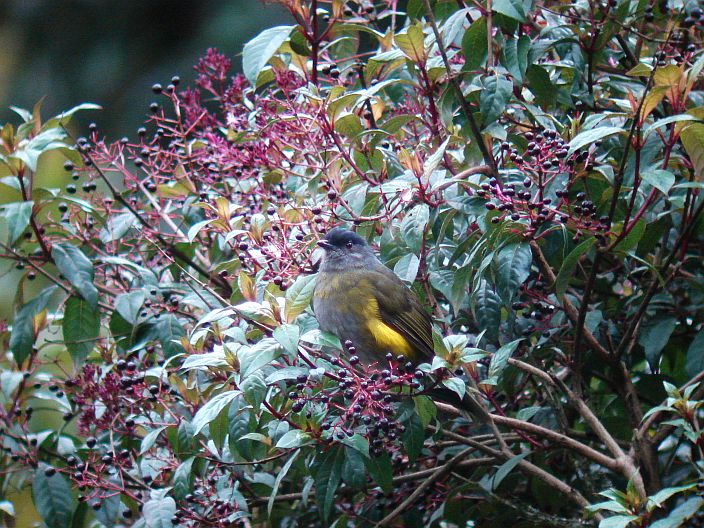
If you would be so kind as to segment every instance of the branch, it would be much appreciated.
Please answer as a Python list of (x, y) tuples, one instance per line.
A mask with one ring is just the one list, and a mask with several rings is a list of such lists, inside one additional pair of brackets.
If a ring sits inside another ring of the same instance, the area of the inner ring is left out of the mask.
[(433, 31), (445, 67), (447, 71), (447, 77), (460, 103), (463, 113), (467, 119), (473, 136), (481, 153), (485, 164), (491, 168), (492, 174), (497, 174), (496, 161), (484, 142), (478, 125), (474, 117), (471, 109), (465, 98), (460, 85), (456, 77), (452, 75), (452, 71), (450, 63), (442, 41), (442, 37), (438, 29), (432, 9), (428, 0), (423, 0), (426, 15)]
[(424, 493), (426, 489), (452, 471), (453, 467), (464, 458), (474, 451), (475, 447), (469, 447), (457, 454), (444, 464), (435, 470), (422, 482), (416, 487), (412, 494), (407, 497), (401, 504), (375, 525), (378, 527), (386, 526), (402, 513), (406, 508), (414, 503)]

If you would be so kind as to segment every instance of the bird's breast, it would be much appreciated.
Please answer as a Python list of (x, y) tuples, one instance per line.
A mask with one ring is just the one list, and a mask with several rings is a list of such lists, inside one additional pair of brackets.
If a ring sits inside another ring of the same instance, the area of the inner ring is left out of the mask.
[(342, 273), (323, 273), (318, 275), (313, 301), (313, 307), (321, 329), (336, 335), (343, 341), (348, 339), (353, 342), (361, 358), (367, 362), (382, 360), (387, 351), (397, 355), (401, 354), (409, 358), (413, 357), (414, 353), (408, 340), (400, 333), (383, 321), (374, 289), (371, 283), (355, 272), (344, 272)]

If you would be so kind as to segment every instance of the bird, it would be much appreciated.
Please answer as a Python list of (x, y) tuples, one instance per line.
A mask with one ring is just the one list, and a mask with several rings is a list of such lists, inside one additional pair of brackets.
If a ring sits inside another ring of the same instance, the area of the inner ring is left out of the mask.
[[(373, 250), (360, 235), (337, 226), (316, 243), (323, 251), (312, 300), (313, 311), (321, 330), (337, 336), (342, 342), (351, 341), (361, 362), (367, 365), (384, 360), (389, 352), (395, 357), (400, 355), (415, 365), (425, 362), (431, 362), (434, 356), (431, 318), (414, 292), (407, 287), (398, 276), (378, 259)], [(488, 411), (467, 392), (461, 400), (457, 394), (445, 388), (432, 389), (430, 394), (468, 411), (473, 419), (486, 423), (489, 418)]]

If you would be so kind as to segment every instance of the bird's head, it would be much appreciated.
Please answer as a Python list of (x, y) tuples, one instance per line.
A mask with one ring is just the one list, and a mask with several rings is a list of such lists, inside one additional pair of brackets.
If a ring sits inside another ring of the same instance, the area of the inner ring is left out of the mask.
[(321, 271), (341, 271), (349, 269), (356, 269), (369, 267), (374, 264), (376, 258), (372, 250), (363, 238), (351, 231), (340, 228), (334, 228), (326, 234), (327, 235), (316, 244), (324, 250), (324, 254), (321, 266)]

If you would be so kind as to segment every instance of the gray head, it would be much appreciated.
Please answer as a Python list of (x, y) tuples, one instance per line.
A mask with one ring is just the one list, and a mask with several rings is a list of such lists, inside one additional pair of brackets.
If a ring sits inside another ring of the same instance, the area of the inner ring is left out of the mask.
[(327, 272), (342, 271), (352, 269), (361, 269), (373, 267), (378, 263), (378, 260), (364, 239), (355, 233), (338, 227), (331, 230), (327, 234), (323, 239), (318, 242), (318, 245), (324, 249), (324, 256), (320, 267), (320, 271)]

